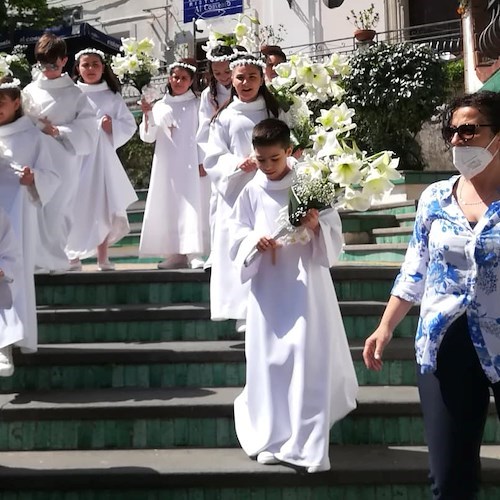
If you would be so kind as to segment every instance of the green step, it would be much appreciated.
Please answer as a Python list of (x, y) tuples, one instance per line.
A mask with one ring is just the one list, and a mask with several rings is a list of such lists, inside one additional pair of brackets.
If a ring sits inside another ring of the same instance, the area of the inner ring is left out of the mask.
[(397, 218), (398, 224), (402, 227), (409, 227), (413, 228), (415, 221), (415, 214), (408, 213), (406, 214), (400, 214), (396, 215), (396, 220)]
[(148, 189), (138, 189), (140, 190), (136, 190), (136, 194), (140, 202), (141, 201), (145, 201), (147, 197)]
[(388, 243), (392, 244), (395, 243), (401, 243), (408, 244), (411, 238), (413, 230), (411, 227), (399, 227), (395, 228), (378, 228), (373, 230), (372, 233), (375, 243), (379, 244)]
[(364, 212), (344, 212), (340, 213), (342, 224), (342, 230), (344, 233), (357, 232), (368, 232), (375, 228), (384, 227), (396, 227), (398, 223), (395, 215), (389, 214), (372, 214)]
[[(58, 275), (35, 275), (37, 305), (68, 306), (93, 305), (146, 304), (191, 302), (209, 302), (209, 274), (201, 270), (190, 270), (160, 271), (152, 270), (124, 270), (104, 273), (97, 272), (70, 273)], [(374, 300), (383, 301), (387, 300), (395, 278), (399, 270), (398, 266), (370, 266), (340, 265), (332, 268), (331, 273), (339, 300)]]
[(416, 200), (407, 200), (409, 201), (404, 201), (392, 203), (386, 203), (375, 206), (371, 208), (365, 213), (370, 214), (388, 214), (392, 215), (407, 214), (416, 213)]
[[(408, 499), (421, 500), (430, 496), (427, 473), (428, 469), (428, 454), (425, 447), (417, 446), (333, 446), (330, 451), (332, 466), (330, 471), (319, 474), (304, 474), (291, 467), (281, 465), (265, 466), (251, 460), (239, 449), (117, 450), (90, 451), (12, 452), (0, 453), (3, 500), (49, 499), (54, 500), (139, 500), (197, 500), (259, 500), (263, 499), (276, 500), (381, 500)], [(482, 446), (481, 455), (483, 462), (481, 500), (499, 498), (500, 453), (499, 446)]]
[(396, 264), (403, 263), (407, 248), (407, 243), (388, 243), (378, 244), (374, 243), (372, 244), (346, 245), (344, 247), (344, 251), (341, 255), (339, 260), (347, 262), (370, 263), (370, 262), (387, 264), (390, 263)]
[[(0, 434), (0, 451), (117, 449), (159, 449), (185, 447), (198, 448), (239, 447), (234, 427), (233, 403), (242, 388), (215, 388), (171, 389), (124, 389), (30, 392), (0, 395), (2, 423)], [(358, 398), (358, 407), (341, 421), (335, 424), (330, 433), (330, 443), (335, 444), (424, 445), (425, 440), (417, 387), (361, 387)], [(483, 440), (485, 444), (500, 444), (500, 435), (494, 403), (492, 400)]]
[(128, 210), (127, 213), (128, 220), (130, 224), (135, 223), (141, 223), (143, 222), (144, 214), (144, 210), (140, 209), (134, 209), (132, 210)]
[[(0, 391), (133, 387), (228, 387), (242, 386), (245, 382), (244, 342), (228, 341), (142, 343), (113, 343), (41, 345), (37, 353), (25, 355), (16, 350), (14, 356), (15, 371), (13, 376), (0, 379)], [(350, 341), (351, 352), (360, 385), (415, 385), (415, 358), (412, 338), (393, 339), (385, 351), (383, 368), (379, 373), (367, 370), (362, 360), (363, 339)]]

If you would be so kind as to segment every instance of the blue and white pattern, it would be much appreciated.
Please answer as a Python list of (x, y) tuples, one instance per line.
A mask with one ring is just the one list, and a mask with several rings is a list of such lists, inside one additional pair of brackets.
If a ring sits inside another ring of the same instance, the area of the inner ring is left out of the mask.
[(484, 372), (492, 383), (500, 381), (500, 291), (499, 287), (500, 271), (500, 201), (492, 202), (481, 219), (472, 229), (451, 192), (459, 176), (455, 176), (450, 179), (432, 184), (423, 192), (419, 202), (413, 234), (402, 266), (391, 293), (407, 301), (421, 304), (420, 314), (415, 343), (417, 361), (423, 373), (435, 371), (437, 353), (444, 334), (454, 320), (466, 312), (470, 334)]

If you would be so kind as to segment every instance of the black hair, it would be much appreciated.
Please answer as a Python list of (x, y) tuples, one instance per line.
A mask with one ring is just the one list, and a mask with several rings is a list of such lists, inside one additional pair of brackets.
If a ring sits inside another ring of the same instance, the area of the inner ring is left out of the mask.
[[(209, 96), (211, 100), (214, 104), (216, 111), (220, 106), (217, 97), (218, 92), (217, 89), (217, 81), (214, 75), (212, 67), (212, 61), (209, 60), (208, 65), (209, 80), (208, 84), (209, 88)], [(210, 51), (210, 55), (217, 57), (226, 56), (230, 56), (234, 54), (233, 47), (229, 46), (221, 45), (214, 48)]]
[[(19, 87), (10, 87), (6, 88), (0, 89), (0, 95), (4, 95), (12, 100), (19, 99), (21, 100), (21, 91)], [(10, 76), (5, 76), (0, 79), (0, 84), (7, 83), (11, 83), (15, 80)], [(23, 116), (23, 109), (20, 105), (15, 114), (14, 121), (18, 119)]]
[[(263, 97), (265, 102), (267, 111), (269, 116), (277, 117), (280, 109), (278, 101), (265, 85), (264, 74), (262, 67), (257, 62), (261, 60), (249, 54), (245, 54), (237, 57), (234, 61), (238, 61), (240, 58), (248, 61), (256, 61), (255, 66), (259, 69), (259, 73), (262, 79), (261, 87), (259, 88), (258, 95)], [(219, 109), (212, 119), (213, 122), (225, 108), (227, 108), (232, 101), (234, 96), (238, 96), (234, 87), (231, 88), (231, 93), (230, 97)]]
[(287, 150), (291, 145), (290, 130), (286, 123), (276, 118), (268, 118), (259, 122), (254, 128), (252, 134), (252, 145), (255, 147), (264, 146), (273, 146), (277, 145)]
[(40, 37), (36, 43), (34, 51), (35, 57), (38, 62), (47, 64), (54, 63), (59, 58), (63, 59), (67, 54), (67, 49), (66, 42), (61, 38), (49, 32), (46, 32)]
[[(174, 64), (169, 71), (169, 76), (171, 76), (174, 70), (178, 68), (185, 70), (190, 76), (192, 80), (192, 85), (191, 83), (190, 89), (197, 97), (199, 93), (198, 82), (196, 75), (196, 70), (194, 71), (184, 66), (178, 65), (178, 66)], [(183, 64), (187, 64), (197, 69), (197, 63), (195, 59), (191, 58), (184, 58), (177, 61)], [(166, 89), (170, 95), (173, 95), (171, 86), (168, 80), (166, 87)]]
[[(79, 56), (81, 57), (85, 55), (95, 55), (99, 57), (103, 65), (103, 72), (101, 80), (106, 82), (110, 90), (114, 93), (121, 93), (121, 85), (117, 77), (113, 72), (106, 62), (98, 53), (93, 52), (89, 52)], [(79, 64), (79, 57), (74, 64), (73, 70), (73, 74), (72, 78), (74, 82), (81, 81), (79, 82), (84, 82), (81, 76), (78, 68)]]
[(489, 91), (479, 91), (479, 92), (468, 94), (454, 98), (448, 105), (442, 115), (442, 134), (445, 139), (445, 128), (449, 126), (454, 113), (457, 109), (465, 107), (471, 107), (476, 109), (484, 116), (492, 131), (496, 136), (500, 131), (500, 93)]
[(261, 52), (264, 57), (265, 57), (267, 63), (267, 58), (270, 56), (276, 56), (283, 60), (281, 61), (286, 63), (287, 59), (286, 55), (280, 47), (276, 45), (266, 45), (261, 47)]

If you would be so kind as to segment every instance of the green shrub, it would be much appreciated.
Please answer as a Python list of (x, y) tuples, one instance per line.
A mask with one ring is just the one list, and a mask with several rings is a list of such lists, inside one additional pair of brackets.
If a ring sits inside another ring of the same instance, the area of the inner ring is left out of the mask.
[(421, 170), (424, 166), (420, 149), (415, 137), (424, 122), (428, 120), (435, 113), (436, 107), (444, 102), (446, 95), (446, 81), (443, 66), (436, 54), (427, 46), (405, 43), (390, 45), (379, 43), (356, 53), (351, 58), (352, 72), (343, 79), (346, 90), (346, 103), (356, 111), (355, 120), (359, 127), (353, 132), (359, 144), (368, 151), (393, 150), (400, 159), (400, 169)]
[[(143, 189), (148, 187), (149, 183), (155, 143), (146, 143), (141, 141), (138, 130), (131, 139), (123, 146), (117, 150), (118, 155), (133, 186), (137, 189)], [(140, 117), (135, 120), (140, 123)]]

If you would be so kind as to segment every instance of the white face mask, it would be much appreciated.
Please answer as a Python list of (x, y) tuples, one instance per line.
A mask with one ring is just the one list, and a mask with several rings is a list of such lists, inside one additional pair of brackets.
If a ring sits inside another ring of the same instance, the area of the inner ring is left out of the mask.
[(454, 146), (452, 149), (452, 157), (455, 168), (468, 180), (482, 172), (491, 162), (498, 152), (498, 150), (493, 154), (487, 149), (496, 140), (496, 135), (486, 147), (487, 148), (476, 146)]

